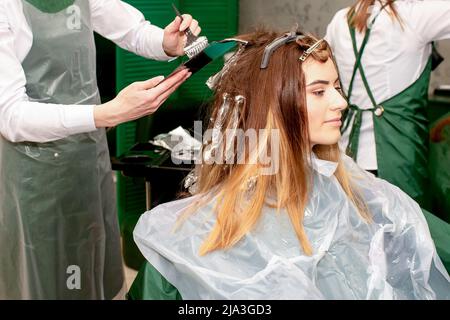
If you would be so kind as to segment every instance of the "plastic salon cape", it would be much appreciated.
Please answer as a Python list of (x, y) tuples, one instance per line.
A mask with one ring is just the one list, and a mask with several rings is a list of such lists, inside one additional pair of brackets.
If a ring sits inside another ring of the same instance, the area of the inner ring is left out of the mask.
[[(12, 143), (0, 136), (0, 299), (113, 299), (122, 291), (124, 280), (120, 248), (120, 239), (115, 206), (115, 193), (105, 132), (99, 130), (90, 133), (73, 135), (53, 142), (43, 143)], [(31, 101), (61, 104), (98, 104), (100, 100), (95, 73), (95, 47), (91, 22), (89, 1), (81, 0), (49, 1), (23, 1), (23, 10), (33, 34), (33, 46), (22, 64), (27, 79), (26, 90)], [(81, 28), (73, 30), (67, 27), (66, 8), (73, 3), (80, 9)]]
[(366, 200), (374, 221), (371, 225), (363, 222), (355, 208), (349, 201), (333, 174), (336, 167), (336, 163), (313, 159), (314, 184), (305, 213), (304, 226), (314, 251), (312, 256), (303, 255), (287, 214), (266, 207), (257, 226), (229, 250), (215, 251), (202, 257), (198, 255), (200, 245), (212, 229), (216, 220), (212, 211), (213, 201), (201, 208), (184, 222), (178, 230), (172, 232), (178, 216), (194, 201), (192, 197), (161, 205), (143, 215), (135, 228), (134, 237), (139, 248), (149, 263), (144, 267), (130, 291), (129, 298), (238, 299), (450, 299), (450, 278), (438, 256), (425, 219), (419, 206), (408, 196), (398, 188), (361, 170), (350, 158), (344, 156), (346, 165)]

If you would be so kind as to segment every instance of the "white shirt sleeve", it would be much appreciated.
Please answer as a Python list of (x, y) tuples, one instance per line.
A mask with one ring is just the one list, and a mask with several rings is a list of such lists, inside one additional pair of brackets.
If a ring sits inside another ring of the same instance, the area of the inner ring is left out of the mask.
[(172, 57), (166, 55), (162, 47), (163, 37), (163, 29), (153, 25), (148, 21), (146, 21), (142, 13), (138, 10), (125, 2), (118, 0), (90, 0), (92, 19), (94, 30), (106, 38), (112, 41), (122, 48), (144, 57), (157, 60), (168, 60)]
[(57, 140), (75, 134), (96, 130), (93, 113), (93, 106), (67, 105), (60, 105), (29, 102), (25, 87), (26, 83), (26, 77), (20, 60), (17, 55), (14, 44), (21, 39), (16, 39), (8, 20), (8, 10), (5, 6), (5, 2), (1, 0), (0, 5), (0, 134), (6, 139), (12, 142), (28, 141), (33, 142), (47, 142)]
[(436, 41), (446, 39), (450, 39), (450, 0), (428, 0), (426, 1), (417, 1), (411, 2), (407, 23), (411, 25), (412, 29), (416, 31), (418, 37), (424, 45), (429, 43), (432, 41)]
[(335, 14), (330, 22), (327, 26), (326, 31), (326, 33), (324, 37), (324, 40), (326, 40), (330, 47), (333, 48), (333, 29), (334, 21), (336, 18), (336, 14)]

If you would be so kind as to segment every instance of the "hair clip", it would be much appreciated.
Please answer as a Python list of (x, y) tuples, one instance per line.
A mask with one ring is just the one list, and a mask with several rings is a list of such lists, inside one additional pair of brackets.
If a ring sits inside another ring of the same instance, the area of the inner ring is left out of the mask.
[(264, 69), (268, 67), (269, 61), (271, 56), (275, 50), (276, 50), (283, 45), (297, 40), (306, 36), (302, 35), (300, 35), (295, 31), (293, 30), (289, 33), (287, 33), (282, 36), (277, 38), (265, 47), (262, 60), (260, 67), (262, 69)]
[(320, 39), (303, 53), (299, 58), (303, 63), (307, 58), (321, 43), (324, 39)]

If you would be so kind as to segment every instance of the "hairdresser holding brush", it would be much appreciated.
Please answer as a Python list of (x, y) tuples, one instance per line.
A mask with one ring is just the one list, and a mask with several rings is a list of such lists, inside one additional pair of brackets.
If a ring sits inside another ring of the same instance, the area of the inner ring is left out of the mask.
[(188, 15), (178, 17), (163, 30), (150, 24), (138, 10), (119, 0), (1, 0), (0, 8), (0, 131), (0, 299), (111, 299), (124, 297), (124, 281), (114, 190), (104, 127), (110, 127), (151, 114), (190, 76), (188, 70), (178, 73), (160, 84), (162, 77), (134, 83), (123, 90), (111, 101), (101, 105), (96, 80), (95, 50), (93, 30), (113, 41), (121, 47), (146, 58), (165, 60), (184, 54), (185, 30), (189, 28), (195, 36), (201, 32), (198, 22)]

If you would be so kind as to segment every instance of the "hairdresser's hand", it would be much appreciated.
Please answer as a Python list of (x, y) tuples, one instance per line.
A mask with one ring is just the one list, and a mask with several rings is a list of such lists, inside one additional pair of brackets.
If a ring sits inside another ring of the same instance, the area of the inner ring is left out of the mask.
[(94, 107), (94, 117), (96, 128), (105, 127), (112, 127), (124, 122), (135, 120), (144, 116), (154, 113), (164, 102), (191, 74), (186, 69), (166, 79), (162, 84), (163, 77), (156, 77), (145, 81), (133, 83), (124, 89), (112, 100), (104, 104)]
[(183, 21), (181, 21), (181, 18), (177, 16), (174, 21), (169, 24), (164, 30), (163, 47), (164, 50), (167, 55), (172, 57), (184, 55), (184, 48), (186, 41), (186, 37), (184, 31), (189, 27), (194, 35), (200, 34), (201, 30), (197, 20), (193, 19), (188, 13), (183, 15)]

